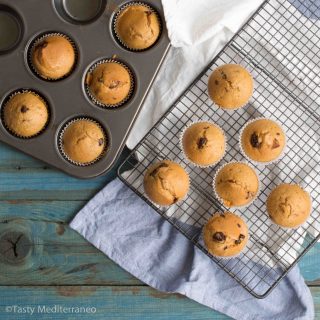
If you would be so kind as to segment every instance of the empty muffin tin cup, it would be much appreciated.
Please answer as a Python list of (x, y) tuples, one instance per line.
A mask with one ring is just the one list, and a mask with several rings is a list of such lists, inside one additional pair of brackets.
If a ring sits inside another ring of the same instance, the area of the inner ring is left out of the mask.
[[(47, 128), (50, 121), (50, 115), (51, 117), (49, 105), (47, 101), (42, 95), (35, 91), (30, 89), (21, 89), (12, 92), (6, 97), (1, 107), (1, 120), (4, 127), (10, 134), (20, 139), (28, 140), (29, 139), (34, 138), (42, 134), (46, 129)], [(8, 127), (4, 118), (4, 111), (8, 104), (11, 99), (16, 96), (25, 93), (30, 93), (35, 96), (39, 98), (44, 104), (47, 110), (47, 116), (48, 114), (47, 120), (42, 129), (35, 134), (27, 136), (20, 135)]]
[[(197, 121), (193, 121), (186, 125), (183, 129), (180, 135), (179, 140), (179, 145), (182, 152), (185, 160), (190, 164), (197, 167), (202, 168), (208, 168), (212, 167), (216, 165), (222, 160), (226, 153), (227, 149), (227, 139), (225, 134), (223, 130), (220, 126), (213, 122), (209, 120), (201, 120)], [(187, 129), (191, 127), (193, 125), (198, 123), (202, 123), (203, 122), (207, 122), (216, 127), (220, 130), (224, 138), (224, 151), (220, 158), (212, 163), (207, 165), (200, 165), (195, 163), (188, 158), (184, 150), (183, 143), (183, 137)]]
[[(41, 79), (44, 80), (53, 82), (54, 81), (59, 81), (66, 78), (72, 74), (76, 67), (78, 60), (78, 51), (74, 41), (68, 36), (65, 34), (57, 32), (50, 32), (38, 36), (32, 41), (29, 47), (27, 55), (28, 62), (29, 66), (33, 73)], [(64, 75), (58, 78), (55, 78), (47, 77), (39, 73), (39, 72), (34, 65), (32, 57), (37, 46), (41, 45), (47, 37), (53, 37), (51, 36), (56, 36), (65, 38), (72, 45), (75, 56), (74, 63), (70, 71)]]
[[(258, 172), (247, 162), (245, 161), (232, 161), (227, 163), (226, 163), (218, 168), (214, 176), (212, 185), (214, 193), (219, 202), (229, 209), (241, 209), (247, 207), (252, 204), (256, 200), (260, 193), (261, 184)], [(227, 165), (231, 164), (235, 164), (237, 163), (244, 164), (250, 167), (254, 172), (255, 173), (258, 180), (258, 189), (256, 193), (251, 199), (249, 202), (243, 205), (233, 206), (228, 206), (226, 205), (224, 200), (220, 197), (216, 189), (216, 183), (217, 177), (220, 171)]]
[(23, 33), (23, 25), (22, 20), (15, 10), (5, 5), (0, 4), (0, 55), (8, 53), (15, 49), (21, 41)]
[[(78, 117), (70, 120), (62, 126), (58, 135), (58, 148), (60, 152), (64, 159), (68, 161), (70, 163), (77, 166), (84, 167), (92, 165), (96, 163), (104, 157), (106, 153), (109, 146), (109, 142), (108, 137), (106, 131), (99, 122), (91, 118), (87, 117)], [(100, 128), (104, 135), (104, 148), (100, 155), (96, 158), (93, 160), (89, 162), (77, 162), (70, 158), (64, 150), (63, 141), (63, 137), (67, 128), (71, 125), (79, 121), (89, 121), (95, 124)]]
[[(119, 8), (113, 19), (113, 25), (112, 23), (113, 32), (115, 36), (116, 39), (121, 46), (130, 51), (136, 52), (140, 52), (148, 50), (154, 46), (158, 41), (162, 33), (162, 24), (161, 19), (158, 13), (154, 8), (147, 4), (142, 2), (137, 2), (133, 1), (125, 4)], [(126, 43), (123, 40), (117, 31), (117, 21), (123, 12), (131, 6), (143, 6), (147, 8), (149, 12), (151, 12), (155, 14), (156, 15), (159, 26), (160, 31), (158, 36), (155, 41), (151, 45), (146, 47), (142, 49), (132, 48)]]
[[(281, 123), (272, 119), (267, 118), (263, 117), (258, 117), (249, 121), (244, 125), (240, 131), (239, 136), (239, 144), (240, 150), (243, 156), (249, 161), (258, 166), (266, 166), (275, 163), (279, 162), (284, 156), (287, 150), (287, 140), (286, 133)], [(270, 161), (262, 162), (257, 161), (252, 159), (248, 156), (244, 150), (242, 143), (242, 138), (245, 128), (252, 123), (259, 120), (268, 120), (272, 121), (278, 125), (281, 129), (284, 134), (284, 139), (285, 139), (283, 148), (281, 152), (278, 157)]]
[[(90, 100), (96, 105), (103, 108), (117, 108), (122, 106), (129, 101), (133, 94), (135, 86), (135, 78), (132, 71), (131, 70), (126, 64), (118, 60), (114, 59), (103, 59), (95, 63), (90, 67), (85, 76), (84, 83), (85, 91)], [(106, 63), (116, 63), (123, 67), (128, 72), (130, 79), (130, 88), (128, 93), (124, 99), (119, 102), (112, 104), (106, 104), (98, 100), (95, 96), (91, 91), (89, 83), (88, 83), (93, 71), (100, 65)]]

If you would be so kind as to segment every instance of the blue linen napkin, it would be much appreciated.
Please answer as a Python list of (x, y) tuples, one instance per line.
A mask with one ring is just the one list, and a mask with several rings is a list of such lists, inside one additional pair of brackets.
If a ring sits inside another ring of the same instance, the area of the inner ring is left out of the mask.
[(265, 299), (256, 299), (247, 292), (241, 286), (157, 213), (118, 179), (115, 179), (94, 197), (74, 218), (70, 226), (124, 269), (148, 285), (161, 291), (172, 293), (178, 293), (225, 314), (235, 319), (248, 320), (314, 320), (314, 308), (312, 296), (296, 266)]

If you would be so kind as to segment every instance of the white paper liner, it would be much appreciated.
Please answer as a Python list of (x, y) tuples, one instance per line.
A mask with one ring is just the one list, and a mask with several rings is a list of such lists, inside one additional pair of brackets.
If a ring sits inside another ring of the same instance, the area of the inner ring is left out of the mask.
[[(235, 258), (240, 256), (246, 249), (249, 242), (250, 236), (248, 231), (247, 235), (248, 237), (246, 243), (246, 244), (239, 253), (234, 255), (228, 256), (220, 256), (212, 254), (207, 247), (204, 240), (204, 233), (205, 225), (203, 225), (199, 238), (198, 242), (202, 241), (201, 242), (201, 245), (208, 251), (210, 255), (217, 259), (227, 260)], [(246, 221), (243, 218), (236, 214), (232, 212), (229, 212), (239, 217), (243, 220), (247, 227), (247, 228), (249, 232), (249, 228)], [(220, 213), (215, 213), (212, 217), (217, 214), (222, 214)]]
[[(257, 172), (254, 167), (247, 162), (245, 161), (233, 161), (226, 163), (219, 167), (214, 176), (212, 185), (214, 193), (216, 197), (222, 205), (229, 209), (241, 209), (247, 207), (252, 204), (254, 203), (254, 202), (258, 197), (260, 193), (261, 184), (258, 172)], [(231, 164), (236, 164), (234, 163), (239, 163), (244, 164), (248, 166), (253, 170), (257, 177), (258, 181), (258, 188), (257, 192), (251, 200), (251, 201), (244, 205), (238, 206), (226, 206), (223, 200), (218, 194), (216, 190), (216, 180), (219, 173), (225, 166)]]
[[(226, 135), (221, 127), (212, 121), (208, 120), (201, 120), (197, 121), (193, 121), (188, 124), (185, 126), (180, 134), (179, 141), (179, 145), (184, 157), (184, 158), (188, 163), (200, 168), (207, 168), (212, 167), (219, 163), (224, 157), (227, 151), (227, 147), (228, 147)], [(196, 123), (204, 123), (202, 122), (206, 122), (216, 127), (220, 130), (223, 135), (224, 139), (224, 151), (222, 155), (219, 159), (212, 163), (208, 165), (202, 165), (195, 163), (188, 158), (184, 150), (182, 140), (186, 130)]]
[[(32, 42), (28, 51), (28, 62), (31, 69), (39, 78), (49, 81), (58, 81), (66, 78), (71, 74), (72, 74), (77, 64), (78, 60), (78, 51), (74, 41), (68, 36), (64, 34), (55, 32), (50, 32), (52, 33), (46, 33), (38, 37)], [(72, 46), (74, 50), (75, 57), (75, 61), (74, 64), (69, 72), (61, 77), (57, 78), (54, 78), (46, 77), (39, 73), (37, 69), (34, 66), (32, 61), (32, 57), (34, 50), (39, 43), (40, 43), (46, 38), (53, 36), (59, 36), (63, 37), (69, 41)]]
[[(107, 135), (104, 129), (99, 122), (91, 118), (83, 117), (78, 117), (69, 121), (65, 124), (63, 126), (59, 134), (58, 139), (58, 148), (62, 156), (69, 162), (77, 166), (84, 167), (89, 166), (97, 162), (106, 154), (108, 146), (108, 140)], [(95, 124), (101, 129), (104, 134), (105, 143), (104, 148), (102, 152), (97, 158), (92, 161), (84, 163), (80, 163), (73, 160), (64, 152), (63, 143), (63, 136), (67, 128), (72, 124), (76, 122), (82, 120), (89, 121)]]
[[(5, 102), (1, 109), (1, 120), (4, 126), (9, 133), (14, 136), (20, 139), (28, 140), (29, 139), (34, 138), (42, 134), (46, 129), (50, 121), (50, 109), (48, 103), (45, 98), (35, 91), (26, 89), (22, 89), (12, 92), (5, 100)], [(48, 114), (48, 118), (45, 124), (41, 130), (37, 133), (33, 135), (29, 136), (23, 136), (18, 134), (7, 126), (5, 121), (4, 118), (4, 111), (7, 106), (7, 105), (11, 99), (15, 96), (24, 93), (30, 93), (37, 97), (45, 104)]]
[[(263, 117), (257, 117), (257, 118), (249, 120), (241, 129), (239, 135), (239, 147), (242, 155), (249, 161), (254, 164), (258, 166), (265, 166), (279, 162), (284, 156), (286, 154), (287, 148), (287, 138), (286, 133), (281, 123), (272, 119), (267, 118)], [(259, 120), (267, 120), (271, 121), (275, 123), (280, 127), (284, 134), (284, 145), (282, 150), (278, 157), (273, 160), (265, 162), (261, 162), (252, 159), (246, 154), (242, 145), (242, 136), (245, 129), (249, 124), (253, 123)]]
[[(87, 72), (86, 76), (85, 77), (85, 84), (84, 82), (85, 90), (86, 92), (91, 101), (96, 105), (103, 108), (116, 108), (120, 107), (126, 103), (132, 96), (135, 85), (135, 79), (131, 70), (127, 65), (120, 61), (115, 59), (109, 58), (111, 59), (104, 59), (100, 60), (92, 65)], [(105, 104), (100, 101), (92, 94), (88, 84), (86, 80), (88, 75), (93, 72), (94, 69), (100, 65), (106, 63), (116, 63), (120, 65), (126, 69), (129, 74), (130, 78), (130, 89), (126, 97), (121, 101), (115, 104)]]
[(285, 227), (278, 224), (274, 221), (272, 219), (269, 214), (268, 210), (266, 211), (268, 218), (269, 222), (274, 226), (275, 226), (287, 231), (293, 230), (297, 230), (298, 229), (305, 224), (310, 217), (312, 213), (313, 210), (312, 203), (313, 200), (311, 196), (300, 184), (296, 183), (281, 183), (271, 190), (271, 191), (267, 198), (267, 200), (273, 190), (281, 185), (288, 185), (286, 184), (296, 185), (298, 186), (304, 191), (308, 194), (310, 201), (311, 204), (310, 211), (307, 217), (304, 222), (294, 227)]
[[(113, 19), (113, 31), (116, 38), (119, 43), (126, 49), (135, 52), (142, 52), (148, 50), (154, 46), (158, 41), (161, 35), (162, 31), (162, 23), (159, 15), (157, 11), (149, 5), (145, 3), (133, 1), (125, 4), (122, 6), (120, 8), (115, 15)], [(121, 13), (129, 7), (135, 5), (140, 5), (146, 7), (149, 11), (154, 12), (156, 16), (159, 24), (160, 30), (159, 34), (157, 38), (154, 42), (153, 44), (146, 48), (142, 49), (138, 49), (129, 47), (126, 43), (122, 41), (121, 37), (118, 35), (116, 26), (118, 17), (119, 17)]]

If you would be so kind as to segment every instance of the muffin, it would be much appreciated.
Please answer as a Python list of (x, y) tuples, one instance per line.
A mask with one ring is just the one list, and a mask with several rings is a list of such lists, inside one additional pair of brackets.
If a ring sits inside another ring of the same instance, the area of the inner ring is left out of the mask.
[(67, 158), (67, 159), (76, 164), (83, 165), (89, 164), (94, 162), (98, 160), (104, 151), (106, 147), (106, 139), (105, 134), (102, 128), (95, 122), (91, 120), (87, 119), (79, 119), (71, 122), (66, 126), (62, 133), (60, 144), (63, 153)]
[(267, 211), (271, 220), (278, 225), (283, 227), (290, 228), (294, 228), (299, 226), (305, 222), (308, 218), (311, 212), (312, 205), (310, 195), (297, 184), (282, 184), (274, 188), (267, 199)]
[(241, 107), (245, 105), (248, 101), (252, 95), (254, 86), (253, 79), (251, 75), (246, 69), (239, 65), (235, 64), (226, 64), (219, 67), (213, 71), (209, 78), (208, 85), (208, 89), (209, 95), (213, 102), (222, 108), (229, 109), (236, 109)]
[(28, 138), (32, 137), (40, 133), (45, 127), (49, 119), (49, 115), (47, 106), (44, 100), (40, 96), (35, 93), (30, 91), (25, 91), (27, 92), (17, 93), (11, 97), (5, 105), (2, 115), (5, 127), (11, 132), (15, 135), (19, 137)]
[(152, 46), (156, 42), (159, 37), (161, 29), (159, 19), (157, 13), (149, 7), (145, 5), (141, 4), (132, 4), (122, 9), (117, 16), (115, 22), (115, 32), (118, 38), (123, 45), (129, 49), (136, 50), (144, 50)]
[(105, 62), (97, 65), (93, 70), (89, 72), (86, 79), (86, 83), (88, 87), (89, 91), (93, 99), (106, 106), (117, 106), (125, 102), (125, 101), (129, 96), (131, 92), (132, 79), (130, 74), (126, 67), (119, 63), (115, 62)]
[(181, 141), (182, 146), (185, 156), (193, 163), (199, 166), (203, 166), (203, 167), (215, 164), (222, 158), (225, 152), (225, 138), (222, 130), (217, 126), (211, 123), (207, 122), (197, 122), (186, 128), (186, 129), (183, 133)]
[(71, 42), (70, 42), (64, 35), (49, 35), (45, 36), (40, 40), (35, 43), (34, 47), (31, 52), (31, 59), (32, 65), (35, 70), (39, 76), (45, 79), (49, 79), (56, 80), (62, 78), (67, 75), (71, 72), (74, 66), (76, 61), (76, 57), (75, 50)]
[(238, 162), (231, 162), (220, 168), (216, 175), (215, 180), (215, 191), (218, 197), (223, 203), (227, 207), (239, 207), (247, 205), (253, 201), (256, 197), (258, 193), (259, 189), (259, 180), (257, 175), (253, 168), (248, 165), (244, 163)]
[(259, 162), (271, 162), (277, 160), (281, 155), (284, 149), (286, 143), (286, 139), (285, 134), (280, 126), (274, 121), (267, 119), (258, 119), (248, 123), (244, 128), (241, 134), (240, 141), (242, 149), (245, 155), (250, 159)]
[(203, 235), (205, 244), (208, 250), (212, 255), (220, 257), (233, 257), (239, 254), (246, 246), (249, 236), (248, 232), (248, 228), (246, 224), (243, 219), (236, 215), (230, 212), (226, 212), (224, 213), (217, 213), (213, 215), (204, 227)]
[(147, 170), (144, 177), (144, 189), (146, 193), (150, 200), (159, 205), (166, 206), (172, 205), (185, 197), (188, 192), (189, 188), (189, 177), (185, 170), (178, 164), (172, 161), (168, 160), (164, 160), (150, 166)]

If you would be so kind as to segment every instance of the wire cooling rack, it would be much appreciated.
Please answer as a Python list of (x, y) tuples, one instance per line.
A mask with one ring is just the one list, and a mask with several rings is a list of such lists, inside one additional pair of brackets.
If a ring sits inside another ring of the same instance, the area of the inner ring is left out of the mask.
[[(301, 1), (267, 0), (216, 57), (212, 62), (140, 142), (119, 169), (119, 177), (135, 192), (147, 202), (161, 215), (205, 253), (255, 297), (262, 298), (268, 294), (320, 237), (320, 171), (319, 156), (320, 114), (320, 19), (314, 12), (320, 12), (312, 1)], [(248, 120), (262, 116), (281, 122), (288, 138), (287, 152), (280, 162), (264, 167), (255, 167), (259, 173), (261, 182), (261, 193), (256, 201), (245, 209), (232, 210), (245, 219), (250, 229), (250, 240), (244, 252), (236, 258), (226, 260), (212, 257), (206, 249), (201, 238), (202, 227), (214, 212), (228, 210), (214, 198), (212, 187), (213, 176), (219, 166), (233, 160), (244, 160), (238, 145), (239, 131)], [(225, 131), (228, 142), (228, 148), (226, 156), (216, 167), (203, 169), (192, 166), (184, 159), (179, 146), (179, 136), (183, 128), (189, 123), (198, 120), (210, 120), (217, 123)], [(207, 78), (215, 68), (226, 63), (238, 63), (248, 69), (254, 77), (255, 83), (254, 94), (247, 106), (235, 111), (225, 111), (214, 106), (207, 94)], [(185, 167), (191, 177), (191, 190), (184, 201), (168, 208), (161, 208), (151, 203), (146, 197), (143, 187), (143, 177), (147, 168), (153, 163), (163, 159), (171, 159)], [(271, 223), (266, 213), (266, 199), (272, 189), (281, 182), (292, 182), (300, 184), (309, 192), (313, 200), (313, 211), (307, 222), (296, 230), (283, 229)], [(124, 169), (133, 168), (129, 172)]]

